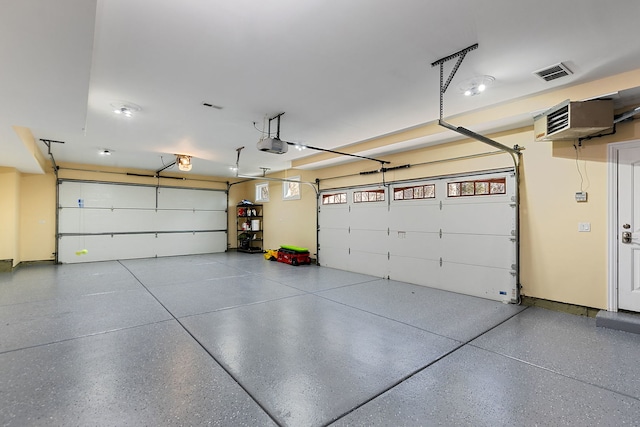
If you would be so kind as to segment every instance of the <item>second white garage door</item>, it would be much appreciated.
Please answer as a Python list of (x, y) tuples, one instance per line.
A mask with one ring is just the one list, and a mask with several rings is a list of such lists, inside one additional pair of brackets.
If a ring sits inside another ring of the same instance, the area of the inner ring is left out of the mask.
[(225, 251), (227, 247), (227, 199), (225, 191), (217, 190), (164, 187), (97, 182), (63, 180), (59, 182), (58, 249), (58, 262), (68, 263), (208, 253)]
[(515, 229), (516, 225), (515, 178), (512, 171), (499, 172), (399, 183), (376, 187), (360, 187), (321, 192), (319, 220), (319, 260), (321, 265), (512, 303), (517, 298)]

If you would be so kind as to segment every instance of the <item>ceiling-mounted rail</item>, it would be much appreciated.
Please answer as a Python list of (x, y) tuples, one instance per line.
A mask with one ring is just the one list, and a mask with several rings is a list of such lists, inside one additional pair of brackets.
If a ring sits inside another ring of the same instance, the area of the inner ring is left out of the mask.
[(446, 128), (454, 131), (461, 134), (477, 140), (494, 147), (507, 152), (513, 155), (520, 155), (521, 148), (517, 146), (513, 148), (507, 146), (482, 135), (472, 131), (466, 128), (452, 125), (442, 120), (439, 120), (439, 125)]
[[(326, 152), (329, 153), (352, 157), (379, 162), (381, 164), (381, 168), (383, 168), (385, 164), (389, 164), (389, 161), (348, 153), (338, 151), (304, 144), (286, 141), (281, 141), (289, 145), (296, 147), (300, 149), (304, 149), (308, 148), (313, 150)], [(282, 112), (268, 119), (268, 136), (271, 137), (271, 121), (277, 120), (277, 129), (275, 138), (280, 140), (280, 117), (286, 113)]]

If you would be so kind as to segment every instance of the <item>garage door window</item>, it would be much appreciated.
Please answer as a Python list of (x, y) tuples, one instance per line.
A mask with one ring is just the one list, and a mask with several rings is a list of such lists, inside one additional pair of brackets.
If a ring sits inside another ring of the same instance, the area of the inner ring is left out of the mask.
[(408, 187), (398, 187), (394, 188), (394, 200), (403, 200), (422, 199), (426, 199), (435, 198), (435, 184), (429, 184), (427, 185), (423, 185)]
[(378, 190), (356, 191), (353, 194), (354, 203), (370, 202), (385, 201), (385, 192), (383, 188)]
[(335, 204), (346, 204), (347, 202), (347, 194), (345, 193), (338, 193), (334, 194), (326, 194), (322, 196), (322, 204), (324, 205)]
[(506, 178), (502, 178), (498, 179), (477, 180), (448, 183), (447, 189), (448, 197), (475, 196), (485, 195), (506, 194)]

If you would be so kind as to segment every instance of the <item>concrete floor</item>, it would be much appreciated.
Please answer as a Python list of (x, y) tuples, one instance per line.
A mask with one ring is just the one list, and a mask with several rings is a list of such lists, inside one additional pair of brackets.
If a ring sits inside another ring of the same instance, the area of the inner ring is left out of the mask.
[(296, 267), (264, 260), (260, 255), (227, 253), (207, 255), (53, 266), (31, 266), (0, 275), (0, 424), (7, 426), (164, 425), (281, 426), (582, 425), (640, 425), (640, 335), (595, 327), (594, 319), (505, 304), (357, 274), (313, 266)]

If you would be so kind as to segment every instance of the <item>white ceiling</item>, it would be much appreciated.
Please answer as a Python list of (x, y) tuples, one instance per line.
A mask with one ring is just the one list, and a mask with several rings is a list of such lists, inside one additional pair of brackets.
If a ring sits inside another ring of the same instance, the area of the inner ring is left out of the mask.
[[(430, 63), (478, 42), (480, 48), (468, 53), (445, 97), (445, 116), (452, 115), (640, 68), (640, 45), (637, 38), (638, 0), (589, 0), (573, 1), (455, 0), (275, 0), (268, 2), (249, 0), (0, 0), (0, 153), (0, 166), (16, 167), (23, 172), (39, 172), (38, 167), (12, 126), (28, 127), (36, 138), (65, 141), (51, 147), (57, 161), (157, 170), (174, 160), (173, 153), (194, 155), (192, 173), (230, 177), (236, 174), (228, 168), (236, 162), (236, 149), (245, 145), (240, 162), (240, 174), (260, 173), (260, 167), (283, 170), (291, 160), (310, 153), (291, 150), (286, 155), (266, 154), (255, 149), (263, 120), (282, 111), (281, 139), (334, 149), (435, 120), (439, 114), (439, 70)], [(482, 96), (465, 97), (456, 89), (460, 81), (484, 73), (495, 77), (495, 84)], [(532, 72), (562, 61), (575, 73), (549, 84), (533, 76)], [(133, 103), (142, 108), (132, 119), (114, 115), (112, 104)], [(523, 121), (523, 115), (501, 118), (501, 125)], [(114, 153), (108, 157), (97, 155), (104, 147)], [(220, 110), (202, 106), (203, 101), (220, 106)], [(419, 144), (426, 141), (406, 141), (403, 147)]]

